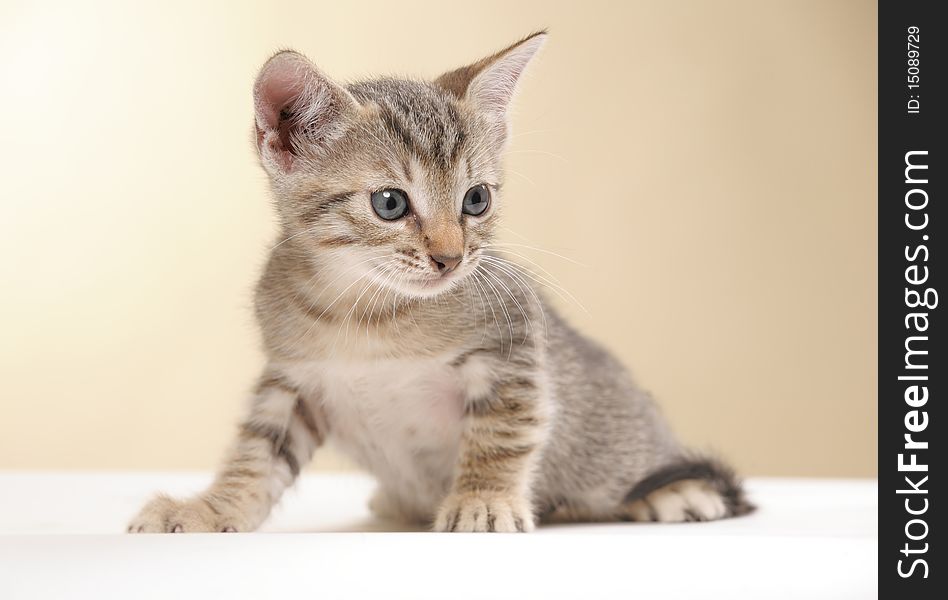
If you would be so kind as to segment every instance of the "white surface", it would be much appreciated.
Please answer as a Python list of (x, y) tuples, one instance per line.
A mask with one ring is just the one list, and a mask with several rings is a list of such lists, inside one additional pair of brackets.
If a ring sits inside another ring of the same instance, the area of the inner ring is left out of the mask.
[(372, 518), (365, 507), (373, 482), (360, 475), (305, 475), (259, 534), (126, 535), (122, 533), (129, 518), (155, 490), (184, 495), (201, 489), (210, 476), (193, 474), (0, 473), (0, 599), (30, 598), (316, 598), (641, 598), (756, 598), (873, 598), (877, 596), (877, 498), (875, 481), (837, 480), (759, 479), (747, 483), (753, 499), (761, 508), (752, 516), (710, 523), (662, 525), (624, 523), (547, 526), (532, 534), (439, 534), (416, 532)]

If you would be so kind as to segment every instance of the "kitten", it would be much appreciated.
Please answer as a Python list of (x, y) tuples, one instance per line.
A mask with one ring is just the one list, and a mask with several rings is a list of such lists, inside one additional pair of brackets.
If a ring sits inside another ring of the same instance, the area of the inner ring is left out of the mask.
[(429, 524), (437, 531), (530, 531), (538, 521), (583, 520), (689, 521), (719, 519), (751, 510), (731, 469), (686, 451), (674, 437), (648, 394), (640, 389), (613, 356), (566, 324), (533, 286), (543, 279), (495, 252), (494, 235), (503, 201), (501, 156), (508, 137), (507, 108), (521, 74), (547, 37), (542, 31), (488, 57), (429, 82), (384, 78), (342, 86), (329, 79), (302, 55), (288, 50), (273, 56), (261, 70), (254, 88), (257, 149), (275, 198), (284, 240), (274, 247), (256, 291), (256, 310), (268, 359), (231, 452), (208, 490), (194, 498), (179, 501), (161, 495), (145, 506), (129, 527), (130, 532), (250, 531), (259, 526), (318, 446), (329, 440), (376, 476), (380, 485), (370, 507), (379, 515)]

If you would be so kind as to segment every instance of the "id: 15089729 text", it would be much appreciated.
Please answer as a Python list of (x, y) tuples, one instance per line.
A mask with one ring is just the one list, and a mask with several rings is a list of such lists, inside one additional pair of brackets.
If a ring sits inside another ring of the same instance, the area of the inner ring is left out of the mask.
[(909, 92), (909, 97), (907, 103), (907, 112), (910, 114), (918, 114), (920, 111), (920, 31), (918, 26), (911, 26), (907, 28), (907, 85)]

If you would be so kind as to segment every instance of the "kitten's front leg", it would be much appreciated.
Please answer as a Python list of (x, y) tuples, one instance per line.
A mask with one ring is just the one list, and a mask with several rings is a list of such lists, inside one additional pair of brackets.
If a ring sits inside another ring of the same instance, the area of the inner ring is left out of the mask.
[(194, 498), (179, 500), (160, 495), (149, 502), (131, 522), (127, 531), (134, 533), (163, 532), (204, 532), (253, 531), (264, 521), (284, 490), (293, 483), (303, 465), (309, 461), (314, 451), (322, 442), (327, 432), (326, 422), (318, 408), (308, 404), (294, 387), (277, 375), (266, 372), (259, 382), (250, 413), (241, 425), (237, 439), (223, 466), (208, 489)]
[(525, 532), (534, 528), (531, 494), (532, 472), (547, 431), (545, 414), (540, 389), (534, 377), (511, 374), (496, 382), (488, 397), (470, 398), (467, 403), (466, 427), (462, 440), (457, 475), (452, 490), (439, 509), (434, 526), (435, 531), (478, 532)]

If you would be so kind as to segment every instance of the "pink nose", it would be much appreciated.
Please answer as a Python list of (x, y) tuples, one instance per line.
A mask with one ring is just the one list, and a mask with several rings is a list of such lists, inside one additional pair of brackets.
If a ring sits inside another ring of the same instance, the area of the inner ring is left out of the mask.
[(459, 265), (462, 260), (462, 256), (429, 255), (429, 257), (439, 273), (445, 274), (455, 269)]

